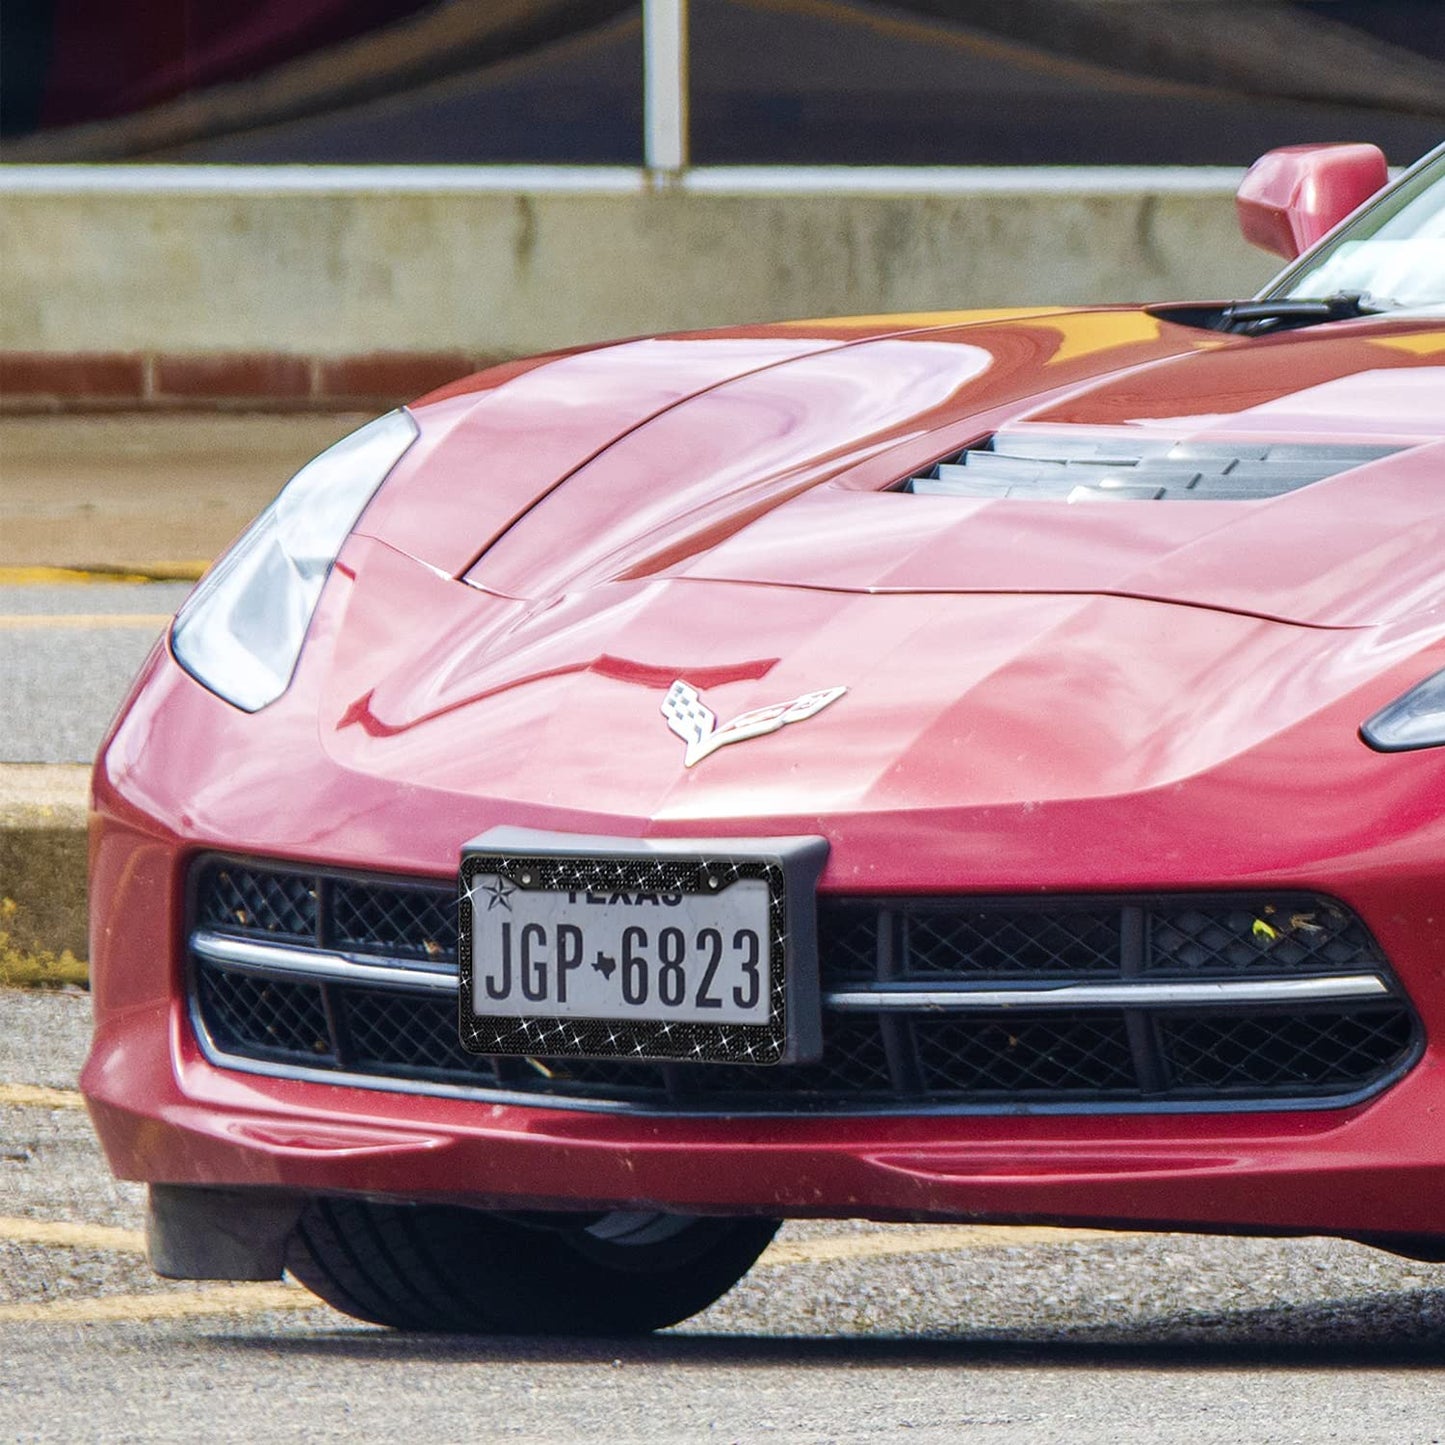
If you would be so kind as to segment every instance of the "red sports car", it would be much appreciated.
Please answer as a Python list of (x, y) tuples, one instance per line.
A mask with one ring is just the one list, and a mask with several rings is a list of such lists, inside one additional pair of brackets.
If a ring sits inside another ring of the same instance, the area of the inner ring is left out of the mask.
[(152, 1261), (171, 1277), (259, 1279), (290, 1272), (345, 1312), (398, 1327), (603, 1333), (658, 1328), (705, 1307), (744, 1273), (784, 1217), (1050, 1222), (1345, 1237), (1445, 1260), (1445, 148), (1390, 185), (1371, 147), (1274, 152), (1252, 171), (1239, 198), (1247, 235), (1299, 258), (1254, 301), (796, 323), (633, 341), (503, 365), (376, 420), (305, 467), (198, 587), (137, 680), (95, 767), (91, 882), (95, 1041), (81, 1082), (114, 1170), (150, 1185)]

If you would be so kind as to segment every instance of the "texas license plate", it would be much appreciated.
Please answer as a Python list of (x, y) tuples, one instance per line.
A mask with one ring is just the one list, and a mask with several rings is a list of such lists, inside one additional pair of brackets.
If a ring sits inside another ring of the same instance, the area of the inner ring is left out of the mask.
[(773, 1064), (817, 1056), (820, 1041), (813, 891), (827, 847), (818, 839), (777, 839), (704, 851), (698, 844), (648, 844), (497, 829), (464, 848), (460, 882), (460, 1037), (475, 1053), (660, 1059)]

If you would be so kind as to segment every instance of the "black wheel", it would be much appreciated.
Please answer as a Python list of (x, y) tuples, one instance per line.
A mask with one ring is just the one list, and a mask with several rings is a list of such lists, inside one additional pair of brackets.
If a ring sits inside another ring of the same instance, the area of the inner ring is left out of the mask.
[(642, 1333), (679, 1322), (714, 1302), (744, 1275), (780, 1226), (772, 1219), (726, 1219), (616, 1212), (584, 1221), (540, 1215), (524, 1220), (457, 1207), (389, 1205), (344, 1199), (318, 1199), (308, 1204), (288, 1250), (287, 1268), (297, 1280), (338, 1310), (363, 1320), (404, 1329), (459, 1332), (606, 1335)]

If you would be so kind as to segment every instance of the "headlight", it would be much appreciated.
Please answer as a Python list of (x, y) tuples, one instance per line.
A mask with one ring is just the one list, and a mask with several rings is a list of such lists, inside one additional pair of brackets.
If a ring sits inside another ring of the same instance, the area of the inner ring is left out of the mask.
[(332, 446), (301, 469), (206, 576), (181, 609), (172, 628), (172, 649), (177, 660), (197, 681), (241, 709), (252, 713), (278, 698), (288, 686), (330, 566), (366, 505), (419, 432), (409, 412), (399, 409), (377, 419)]
[(1369, 718), (1360, 728), (1361, 736), (1370, 747), (1383, 752), (1405, 751), (1445, 745), (1445, 670), (1426, 679)]

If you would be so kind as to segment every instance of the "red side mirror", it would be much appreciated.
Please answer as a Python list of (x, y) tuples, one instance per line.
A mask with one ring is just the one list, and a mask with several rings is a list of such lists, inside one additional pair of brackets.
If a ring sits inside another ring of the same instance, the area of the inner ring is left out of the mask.
[(1352, 143), (1285, 147), (1267, 153), (1249, 170), (1237, 193), (1236, 203), (1242, 232), (1249, 243), (1293, 260), (1387, 183), (1388, 173), (1384, 154), (1374, 145)]

